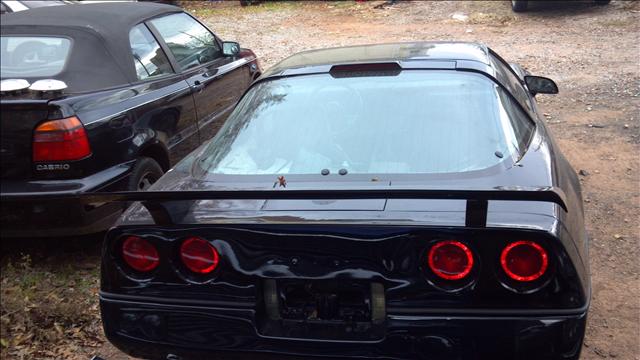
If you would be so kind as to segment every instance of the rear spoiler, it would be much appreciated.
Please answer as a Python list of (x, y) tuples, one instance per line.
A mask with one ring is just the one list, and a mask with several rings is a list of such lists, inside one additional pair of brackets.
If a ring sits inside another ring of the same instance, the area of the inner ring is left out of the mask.
[(496, 187), (488, 189), (454, 189), (412, 188), (392, 187), (394, 188), (356, 189), (297, 189), (285, 188), (262, 190), (204, 190), (125, 192), (97, 193), (6, 193), (0, 194), (0, 202), (33, 202), (40, 203), (54, 201), (68, 201), (83, 204), (122, 202), (140, 202), (150, 213), (155, 223), (159, 225), (169, 225), (176, 224), (172, 212), (183, 212), (189, 208), (171, 206), (172, 203), (202, 200), (332, 200), (355, 199), (411, 199), (430, 200), (434, 199), (455, 200), (466, 200), (465, 225), (469, 227), (486, 227), (488, 201), (530, 201), (555, 203), (566, 212), (567, 208), (564, 191), (555, 187)]

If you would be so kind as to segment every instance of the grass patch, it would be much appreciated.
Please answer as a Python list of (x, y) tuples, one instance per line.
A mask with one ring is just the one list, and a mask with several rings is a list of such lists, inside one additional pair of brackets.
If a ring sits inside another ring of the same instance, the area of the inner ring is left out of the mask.
[(638, 1), (621, 1), (620, 4), (622, 9), (630, 11), (633, 10), (640, 10), (640, 2)]
[(619, 18), (617, 19), (612, 19), (604, 20), (597, 22), (601, 25), (605, 27), (625, 27), (630, 26), (637, 23), (636, 19), (630, 18)]
[(498, 14), (494, 13), (490, 13), (474, 12), (469, 15), (468, 23), (473, 24), (483, 24), (493, 26), (507, 26), (516, 20), (515, 16)]
[(264, 1), (260, 3), (242, 7), (233, 3), (233, 6), (223, 3), (211, 3), (204, 1), (182, 2), (182, 4), (184, 9), (194, 15), (200, 17), (213, 17), (217, 16), (222, 17), (235, 16), (253, 14), (264, 12), (277, 11), (281, 11), (294, 8), (301, 5), (300, 3), (293, 1)]
[(354, 7), (356, 7), (359, 5), (354, 1), (327, 1), (326, 3), (328, 7), (332, 7), (338, 9), (346, 9)]
[(96, 347), (101, 345), (103, 341), (98, 309), (99, 266), (97, 258), (79, 268), (77, 262), (63, 254), (48, 259), (42, 263), (34, 264), (29, 254), (10, 259), (4, 259), (1, 269), (0, 306), (0, 354), (2, 358), (69, 358), (79, 356), (76, 352), (88, 347)]

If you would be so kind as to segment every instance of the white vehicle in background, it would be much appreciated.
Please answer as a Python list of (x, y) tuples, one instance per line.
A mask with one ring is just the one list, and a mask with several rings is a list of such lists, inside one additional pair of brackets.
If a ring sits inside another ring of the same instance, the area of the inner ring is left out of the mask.
[(172, 0), (0, 0), (0, 14), (3, 14), (22, 11), (42, 7), (63, 5), (72, 4), (87, 4), (119, 2), (127, 2), (148, 1), (168, 4), (173, 5), (178, 5), (178, 1)]
[(63, 5), (71, 3), (70, 1), (62, 0), (31, 0), (27, 1), (7, 0), (2, 0), (0, 3), (0, 14), (16, 12), (42, 7)]

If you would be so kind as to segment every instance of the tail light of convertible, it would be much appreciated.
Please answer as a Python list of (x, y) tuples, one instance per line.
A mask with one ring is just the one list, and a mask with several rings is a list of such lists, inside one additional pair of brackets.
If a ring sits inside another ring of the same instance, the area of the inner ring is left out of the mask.
[(122, 244), (122, 258), (127, 265), (136, 271), (145, 273), (154, 270), (159, 265), (160, 261), (158, 252), (155, 246), (145, 239), (135, 236), (130, 236), (125, 238)]
[(87, 134), (84, 127), (77, 117), (69, 117), (69, 118), (47, 121), (37, 126), (33, 135), (33, 162), (62, 161), (70, 161), (82, 159), (92, 154)]
[(430, 249), (427, 256), (429, 269), (437, 276), (442, 279), (449, 280), (461, 280), (467, 277), (470, 273), (474, 264), (474, 259), (473, 254), (469, 248), (462, 242), (451, 240), (441, 241), (433, 245)]
[(205, 240), (197, 237), (191, 237), (184, 240), (180, 247), (180, 257), (185, 267), (194, 273), (202, 275), (205, 275), (210, 273), (216, 269), (219, 263), (219, 255), (215, 247)]
[(548, 266), (548, 255), (544, 248), (535, 242), (531, 241), (517, 241), (509, 244), (501, 251), (500, 262), (502, 268), (509, 278), (519, 282), (530, 282), (538, 279), (546, 273)]

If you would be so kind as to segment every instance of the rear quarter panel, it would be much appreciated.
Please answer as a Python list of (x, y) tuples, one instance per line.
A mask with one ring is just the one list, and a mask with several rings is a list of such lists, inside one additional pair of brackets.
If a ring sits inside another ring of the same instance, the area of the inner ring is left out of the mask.
[(88, 174), (111, 166), (136, 159), (146, 149), (151, 146), (157, 147), (164, 155), (156, 159), (165, 170), (198, 146), (199, 142), (194, 104), (189, 87), (177, 74), (160, 79), (124, 87), (55, 101), (54, 103), (64, 109), (67, 115), (74, 114), (83, 122), (88, 133), (93, 154), (85, 163)]

